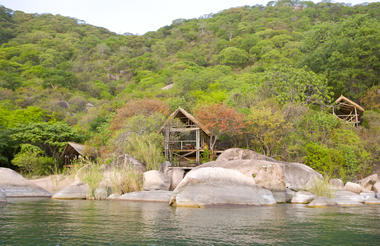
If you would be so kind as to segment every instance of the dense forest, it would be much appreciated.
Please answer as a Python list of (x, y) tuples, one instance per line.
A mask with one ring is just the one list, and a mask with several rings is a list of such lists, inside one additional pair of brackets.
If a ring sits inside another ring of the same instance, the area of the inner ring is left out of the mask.
[[(176, 19), (169, 25), (143, 35), (119, 35), (76, 19), (50, 14), (30, 14), (0, 6), (0, 166), (11, 167), (32, 175), (45, 175), (62, 170), (61, 152), (67, 141), (82, 142), (97, 149), (99, 162), (109, 162), (121, 153), (128, 153), (153, 168), (162, 161), (162, 136), (157, 133), (169, 113), (180, 106), (204, 121), (215, 122), (215, 137), (226, 146), (249, 148), (281, 160), (299, 161), (333, 177), (350, 179), (366, 175), (380, 160), (380, 2), (353, 6), (339, 3), (280, 0), (263, 5), (234, 8), (192, 19)], [(366, 108), (361, 118), (362, 126), (354, 127), (332, 116), (330, 105), (342, 94)], [(203, 156), (205, 161), (213, 157)]]

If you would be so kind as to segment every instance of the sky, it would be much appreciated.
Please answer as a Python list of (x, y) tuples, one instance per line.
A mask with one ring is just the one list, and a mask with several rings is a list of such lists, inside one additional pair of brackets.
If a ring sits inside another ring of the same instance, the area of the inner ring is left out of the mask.
[[(106, 28), (112, 31), (120, 34), (128, 32), (135, 34), (143, 34), (149, 31), (155, 31), (161, 27), (171, 24), (173, 20), (181, 18), (185, 19), (196, 18), (206, 14), (215, 13), (228, 8), (248, 5), (250, 6), (258, 4), (265, 5), (269, 0), (0, 0), (0, 4), (13, 10), (20, 10), (27, 13), (45, 13), (58, 14), (75, 18), (84, 21), (89, 24)], [(343, 0), (338, 2), (350, 3), (353, 5), (365, 2), (376, 2), (380, 0)]]

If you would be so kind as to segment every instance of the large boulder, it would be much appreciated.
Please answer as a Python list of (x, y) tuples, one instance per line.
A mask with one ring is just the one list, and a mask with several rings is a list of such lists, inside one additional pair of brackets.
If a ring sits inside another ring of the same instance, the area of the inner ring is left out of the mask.
[(345, 190), (348, 191), (353, 192), (358, 194), (362, 192), (363, 191), (363, 187), (361, 185), (351, 182), (347, 182), (345, 186), (344, 187)]
[(320, 208), (325, 208), (330, 206), (334, 206), (337, 205), (336, 201), (330, 198), (324, 197), (316, 197), (313, 201), (308, 204), (307, 207)]
[(305, 191), (299, 191), (297, 192), (296, 192), (291, 201), (291, 203), (300, 204), (306, 204), (311, 202), (315, 197), (315, 195), (309, 192)]
[(52, 176), (44, 177), (43, 178), (28, 180), (32, 183), (46, 190), (50, 193), (53, 194), (67, 186), (74, 182), (72, 177), (70, 177), (62, 175), (50, 175)]
[(285, 191), (285, 174), (282, 167), (280, 163), (266, 161), (264, 160), (234, 160), (230, 161), (216, 161), (205, 163), (192, 170), (208, 167), (215, 167), (235, 170), (239, 172), (249, 178), (255, 180), (257, 185), (270, 190), (279, 191)]
[(275, 162), (277, 161), (274, 159), (258, 153), (254, 151), (247, 149), (235, 148), (231, 148), (222, 152), (220, 156), (215, 160), (218, 161), (222, 161), (241, 160), (263, 160)]
[(286, 188), (291, 189), (296, 191), (308, 189), (314, 184), (315, 180), (324, 178), (323, 177), (323, 176), (308, 166), (300, 163), (292, 163), (283, 162), (279, 163), (281, 164), (284, 170), (286, 183)]
[(377, 181), (373, 186), (373, 191), (376, 193), (380, 193), (380, 181)]
[(376, 198), (376, 196), (375, 192), (371, 191), (367, 191), (365, 192), (361, 192), (360, 195), (363, 199), (364, 201), (374, 198)]
[[(251, 150), (233, 148), (224, 151), (217, 159), (217, 161), (206, 163), (197, 168), (208, 167), (220, 167), (238, 170), (245, 175), (250, 176), (256, 176), (256, 184), (260, 185), (260, 175), (257, 177), (260, 169), (265, 181), (271, 181), (270, 186), (262, 185), (268, 189), (279, 190), (280, 186), (282, 191), (285, 187), (296, 191), (310, 188), (310, 186), (314, 183), (316, 179), (323, 179), (322, 175), (317, 172), (308, 166), (300, 163), (291, 163), (278, 161), (274, 159), (257, 153)], [(263, 171), (269, 166), (271, 166), (274, 172)], [(280, 175), (277, 166), (283, 168), (282, 175)], [(279, 176), (284, 176), (279, 179), (278, 178)], [(285, 185), (283, 185), (283, 180), (285, 181)], [(277, 178), (273, 176), (274, 173)]]
[(77, 181), (61, 190), (53, 195), (52, 198), (55, 199), (75, 200), (78, 199), (86, 199), (86, 197), (89, 191), (89, 186), (79, 181)]
[(344, 190), (345, 191), (338, 191), (335, 193), (335, 197), (333, 199), (338, 205), (343, 206), (357, 206), (362, 205), (362, 202), (364, 202), (364, 198), (358, 194), (357, 194), (353, 192)]
[(168, 173), (171, 178), (170, 184), (170, 190), (174, 190), (183, 179), (185, 175), (185, 170), (179, 167), (173, 167)]
[(204, 168), (195, 169), (189, 172), (174, 191), (170, 203), (171, 206), (202, 207), (216, 205), (272, 205), (276, 203), (271, 191), (260, 187), (257, 185), (252, 177), (247, 177), (238, 171), (225, 168), (215, 167), (202, 167)]
[(26, 179), (16, 172), (8, 168), (0, 168), (0, 189), (2, 189), (6, 195), (6, 197), (49, 197), (52, 195), (48, 191), (36, 185), (32, 182)]
[(335, 179), (330, 179), (329, 182), (330, 187), (336, 190), (343, 190), (344, 188), (344, 183), (341, 179), (333, 178)]
[(378, 176), (377, 174), (373, 174), (359, 181), (359, 184), (367, 191), (371, 191), (373, 186), (378, 180)]
[(150, 171), (144, 172), (143, 177), (143, 189), (147, 191), (152, 190), (169, 190), (170, 186), (170, 179), (163, 173), (156, 170), (152, 170)]
[(116, 199), (121, 200), (135, 201), (154, 202), (164, 202), (169, 203), (170, 200), (173, 192), (172, 191), (156, 190), (150, 190), (152, 191), (147, 191), (133, 192), (124, 194), (118, 198)]
[(5, 191), (0, 188), (0, 203), (4, 203), (7, 202)]

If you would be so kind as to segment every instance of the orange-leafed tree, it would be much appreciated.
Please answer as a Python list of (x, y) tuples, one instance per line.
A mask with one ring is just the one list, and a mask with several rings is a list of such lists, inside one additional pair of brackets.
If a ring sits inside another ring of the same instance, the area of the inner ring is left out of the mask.
[(116, 130), (120, 129), (124, 123), (126, 119), (135, 115), (140, 114), (148, 116), (154, 113), (160, 113), (166, 116), (169, 112), (169, 106), (164, 102), (158, 99), (154, 99), (142, 98), (144, 99), (131, 100), (127, 102), (124, 106), (117, 110), (116, 114), (111, 122), (111, 129)]
[(213, 154), (214, 148), (217, 141), (221, 135), (225, 134), (233, 136), (241, 134), (245, 126), (244, 121), (244, 116), (236, 111), (235, 109), (228, 106), (224, 104), (212, 104), (199, 107), (195, 111), (195, 115), (198, 120), (209, 130), (210, 134), (210, 149)]

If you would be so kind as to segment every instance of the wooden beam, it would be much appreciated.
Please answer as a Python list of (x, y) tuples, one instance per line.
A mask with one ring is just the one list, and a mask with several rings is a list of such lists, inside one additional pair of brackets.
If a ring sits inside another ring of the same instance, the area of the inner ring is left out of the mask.
[(170, 132), (186, 132), (199, 130), (199, 128), (195, 127), (191, 127), (193, 128), (170, 128)]
[(196, 131), (196, 163), (199, 164), (200, 162), (200, 132), (199, 127)]

